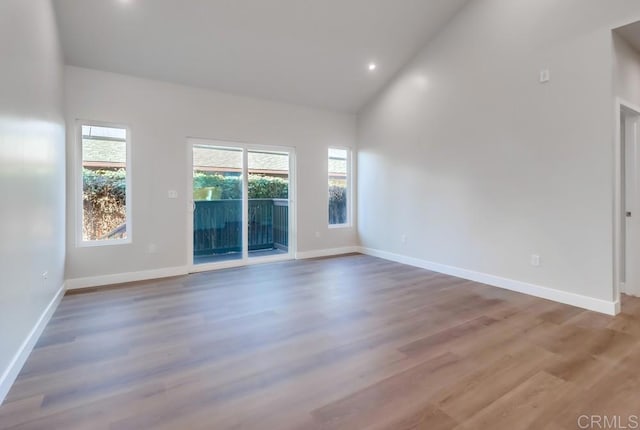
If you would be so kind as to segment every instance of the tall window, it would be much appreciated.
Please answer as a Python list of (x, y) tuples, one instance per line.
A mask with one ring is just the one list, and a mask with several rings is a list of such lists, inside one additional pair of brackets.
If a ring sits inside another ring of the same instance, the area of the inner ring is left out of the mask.
[(333, 148), (329, 148), (328, 155), (328, 189), (329, 193), (328, 204), (329, 226), (346, 226), (350, 225), (350, 162), (350, 151), (347, 149)]
[(112, 243), (127, 242), (131, 238), (130, 223), (129, 185), (128, 176), (129, 171), (128, 160), (128, 129), (121, 127), (115, 127), (82, 123), (80, 127), (81, 155), (81, 176), (80, 180), (82, 185), (81, 208), (81, 231), (82, 243)]

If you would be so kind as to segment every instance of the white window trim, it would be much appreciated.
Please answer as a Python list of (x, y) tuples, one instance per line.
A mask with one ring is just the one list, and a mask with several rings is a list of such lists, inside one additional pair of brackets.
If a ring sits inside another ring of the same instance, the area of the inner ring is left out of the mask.
[(334, 145), (328, 147), (326, 154), (327, 154), (327, 164), (329, 157), (328, 159), (329, 150), (333, 149), (340, 150), (347, 150), (347, 158), (346, 162), (347, 168), (346, 180), (347, 184), (347, 222), (340, 224), (330, 224), (328, 216), (328, 207), (329, 203), (328, 196), (329, 187), (328, 174), (328, 163), (327, 166), (327, 201), (326, 205), (327, 211), (327, 223), (329, 229), (347, 229), (353, 227), (352, 212), (353, 197), (352, 182), (353, 173), (352, 154), (352, 150), (350, 147), (342, 146), (332, 146)]
[[(87, 120), (77, 119), (75, 135), (76, 136), (75, 153), (75, 168), (74, 172), (75, 178), (75, 197), (76, 217), (75, 221), (76, 239), (76, 247), (80, 248), (85, 247), (113, 246), (131, 244), (133, 235), (132, 226), (132, 178), (131, 133), (130, 127), (126, 125), (92, 120)], [(82, 228), (83, 224), (83, 178), (82, 174), (83, 170), (82, 161), (82, 126), (88, 126), (118, 128), (126, 130), (126, 223), (127, 239), (100, 240), (84, 240)]]

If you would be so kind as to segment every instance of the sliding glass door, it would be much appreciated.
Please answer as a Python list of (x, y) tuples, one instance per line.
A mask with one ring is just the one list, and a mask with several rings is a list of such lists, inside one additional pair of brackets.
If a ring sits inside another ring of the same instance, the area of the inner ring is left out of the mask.
[(220, 147), (204, 145), (193, 145), (193, 263), (198, 264), (243, 259), (243, 194), (244, 190), (243, 181), (243, 153), (242, 149)]
[(248, 229), (249, 257), (253, 258), (268, 255), (288, 254), (288, 230), (289, 222), (288, 218), (289, 198), (289, 154), (280, 152), (248, 151)]
[(190, 141), (192, 172), (192, 243), (190, 250), (193, 265), (198, 267), (221, 266), (233, 266), (260, 260), (275, 260), (293, 257), (290, 241), (292, 237), (292, 177), (293, 151), (285, 149), (242, 145), (196, 139)]

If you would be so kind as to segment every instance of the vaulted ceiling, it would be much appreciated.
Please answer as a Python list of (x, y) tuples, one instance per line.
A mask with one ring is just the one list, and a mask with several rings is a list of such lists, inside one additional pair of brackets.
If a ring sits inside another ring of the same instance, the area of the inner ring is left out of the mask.
[[(356, 112), (432, 37), (445, 25), (468, 0), (54, 0), (66, 64), (126, 74), (239, 94), (347, 112)], [(372, 61), (378, 66), (372, 73), (367, 67)]]

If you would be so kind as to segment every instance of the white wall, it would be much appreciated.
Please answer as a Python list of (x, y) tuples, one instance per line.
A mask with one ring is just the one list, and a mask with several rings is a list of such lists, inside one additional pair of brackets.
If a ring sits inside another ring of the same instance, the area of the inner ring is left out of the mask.
[[(188, 137), (197, 137), (295, 147), (297, 158), (298, 190), (298, 252), (357, 245), (356, 229), (327, 229), (327, 148), (332, 145), (355, 147), (355, 116), (243, 97), (121, 75), (73, 67), (66, 67), (66, 116), (69, 129), (67, 140), (70, 167), (75, 165), (74, 155), (75, 135), (72, 129), (75, 120), (79, 118), (130, 125), (132, 141), (133, 243), (128, 245), (76, 248), (75, 243), (75, 211), (73, 168), (69, 168), (68, 189), (67, 279), (177, 267), (187, 265), (186, 199), (185, 194), (188, 174), (186, 142)], [(179, 190), (178, 200), (167, 199), (168, 189)], [(157, 253), (149, 254), (146, 249), (151, 242), (157, 245)]]
[[(64, 127), (62, 112), (62, 63), (53, 11), (49, 0), (3, 0), (0, 4), (0, 104), (0, 368), (0, 402), (22, 363), (17, 355), (44, 311), (62, 286), (65, 254), (64, 215), (65, 187), (65, 160)], [(46, 280), (41, 276), (45, 271), (49, 273)]]
[[(442, 33), (359, 115), (359, 232), (363, 246), (607, 301), (613, 301), (613, 174), (614, 122), (613, 71), (611, 28), (640, 19), (640, 2), (627, 0), (540, 0), (474, 0), (465, 7)], [(537, 75), (542, 67), (551, 69), (551, 83), (539, 84)], [(541, 255), (541, 267), (530, 266), (531, 254)], [(400, 235), (407, 234), (407, 242), (403, 244)]]
[(619, 35), (614, 32), (613, 37), (614, 54), (615, 76), (615, 94), (626, 101), (640, 106), (640, 54), (625, 40)]

